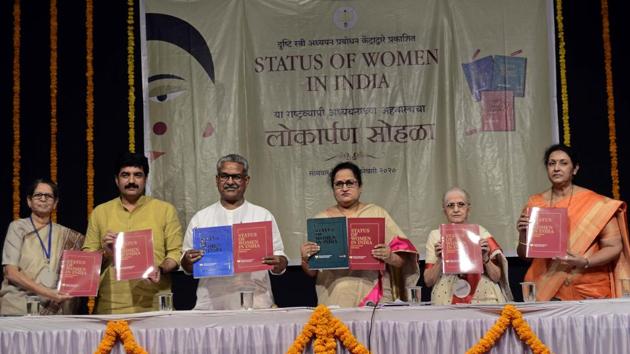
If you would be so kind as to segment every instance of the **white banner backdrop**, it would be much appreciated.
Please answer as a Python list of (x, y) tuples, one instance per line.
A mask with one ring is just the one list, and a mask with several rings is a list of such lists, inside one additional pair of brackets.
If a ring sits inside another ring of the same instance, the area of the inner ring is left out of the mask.
[(386, 209), (423, 254), (427, 233), (445, 221), (440, 202), (444, 191), (456, 185), (466, 189), (472, 196), (472, 212), (469, 222), (483, 224), (508, 252), (516, 247), (515, 221), (528, 195), (547, 187), (541, 153), (556, 137), (552, 0), (395, 0), (328, 1), (246, 0), (172, 1), (146, 0), (145, 72), (146, 84), (145, 150), (150, 157), (149, 193), (177, 205), (184, 227), (195, 212), (219, 199), (214, 181), (216, 159), (228, 153), (240, 153), (249, 159), (251, 180), (246, 199), (270, 209), (278, 221), (288, 256), (299, 263), (299, 245), (305, 240), (306, 218), (335, 203), (327, 174), (336, 163), (350, 159), (364, 170), (363, 202), (377, 203)]

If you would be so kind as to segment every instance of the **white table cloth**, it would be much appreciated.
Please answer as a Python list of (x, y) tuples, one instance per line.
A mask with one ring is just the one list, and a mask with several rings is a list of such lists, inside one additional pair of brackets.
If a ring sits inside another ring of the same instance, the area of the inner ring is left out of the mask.
[[(153, 354), (164, 353), (285, 353), (312, 313), (312, 309), (302, 308), (250, 311), (186, 311), (145, 313), (136, 315), (20, 317), (0, 317), (0, 353), (93, 353), (102, 338), (108, 319), (127, 319), (138, 343)], [(372, 353), (463, 353), (470, 347), (494, 324), (503, 306), (458, 305), (454, 306), (406, 306), (378, 308), (375, 313), (371, 337)], [(516, 303), (534, 332), (556, 353), (630, 353), (630, 299), (613, 300), (592, 300), (580, 302), (553, 302), (529, 304)], [(359, 341), (367, 346), (372, 308), (355, 308), (351, 309), (332, 309), (333, 313), (348, 326)], [(510, 328), (495, 345), (496, 353), (530, 353), (528, 349)], [(121, 345), (117, 344), (112, 353), (124, 353)]]

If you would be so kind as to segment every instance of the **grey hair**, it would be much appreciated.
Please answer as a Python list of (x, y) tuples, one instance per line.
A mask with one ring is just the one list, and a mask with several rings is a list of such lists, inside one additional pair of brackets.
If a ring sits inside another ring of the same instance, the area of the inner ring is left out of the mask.
[(243, 166), (243, 171), (244, 175), (248, 175), (249, 164), (247, 159), (244, 157), (240, 155), (236, 154), (229, 154), (224, 156), (219, 159), (216, 166), (218, 171), (220, 170), (224, 162), (232, 162), (240, 164)]
[(471, 200), (470, 196), (468, 192), (462, 188), (455, 186), (453, 187), (452, 187), (445, 192), (443, 196), (443, 205), (447, 204), (446, 203), (446, 198), (449, 193), (454, 192), (459, 192), (463, 194), (466, 200), (466, 201), (469, 205), (471, 204)]

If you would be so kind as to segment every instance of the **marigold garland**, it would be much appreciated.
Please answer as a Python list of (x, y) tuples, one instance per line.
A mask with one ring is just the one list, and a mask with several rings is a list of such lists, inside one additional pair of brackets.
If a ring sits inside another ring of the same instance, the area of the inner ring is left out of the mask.
[(127, 52), (128, 78), (128, 105), (129, 149), (130, 152), (135, 152), (135, 65), (134, 60), (135, 48), (134, 25), (134, 0), (128, 0), (127, 36), (128, 41)]
[(148, 352), (137, 343), (129, 326), (127, 321), (123, 320), (117, 321), (109, 321), (102, 339), (97, 349), (94, 354), (109, 354), (113, 348), (117, 340), (120, 339), (127, 354), (148, 354)]
[(20, 92), (21, 88), (20, 79), (20, 50), (21, 28), (21, 13), (20, 0), (15, 0), (13, 6), (13, 96), (12, 118), (13, 136), (13, 160), (12, 164), (13, 170), (12, 182), (13, 188), (12, 194), (13, 204), (13, 218), (18, 219), (20, 215), (20, 162), (21, 158), (20, 149)]
[(87, 153), (87, 209), (88, 215), (92, 212), (94, 204), (94, 152), (93, 140), (94, 118), (94, 102), (93, 63), (93, 0), (86, 0), (86, 80), (87, 84), (86, 91), (86, 131)]
[(92, 297), (88, 297), (87, 307), (88, 311), (89, 314), (93, 314), (93, 313), (95, 306), (95, 301), (96, 303), (95, 297), (91, 296)]
[(607, 109), (609, 133), (609, 147), (611, 163), (612, 192), (614, 199), (620, 199), (618, 166), (616, 136), (615, 109), (614, 99), (613, 84), (612, 57), (612, 51), (610, 39), (608, 0), (601, 0), (602, 32), (604, 48), (604, 54), (607, 100)]
[(562, 9), (562, 0), (556, 0), (556, 26), (558, 41), (558, 56), (560, 75), (561, 97), (563, 136), (563, 143), (568, 146), (570, 146), (571, 141), (569, 119), (569, 114), (568, 91), (566, 69), (566, 55), (564, 31)]
[(324, 305), (319, 305), (315, 310), (301, 332), (288, 350), (286, 354), (301, 354), (314, 336), (313, 347), (315, 354), (335, 354), (337, 347), (336, 338), (338, 338), (346, 349), (351, 353), (356, 354), (369, 354), (369, 351), (360, 343), (356, 339), (349, 330), (345, 324), (333, 316), (329, 309)]
[[(50, 174), (53, 181), (57, 181), (57, 173), (58, 169), (57, 162), (57, 94), (58, 85), (57, 87), (57, 55), (58, 51), (57, 42), (58, 18), (57, 11), (57, 0), (51, 0), (50, 5), (50, 103), (51, 107), (50, 128), (50, 137), (51, 141), (50, 152)], [(57, 221), (57, 214), (56, 210), (53, 210), (52, 217), (53, 221)]]
[[(86, 173), (87, 195), (87, 215), (90, 215), (94, 206), (94, 147), (93, 142), (94, 112), (93, 60), (93, 0), (86, 0), (86, 81), (87, 85), (86, 90), (86, 136), (87, 154)], [(90, 308), (90, 303), (94, 304), (94, 298), (90, 297), (88, 304), (88, 310), (91, 315), (93, 308), (93, 304)]]
[(495, 344), (511, 324), (516, 332), (520, 340), (527, 344), (534, 354), (547, 354), (551, 353), (550, 349), (545, 345), (541, 341), (531, 329), (528, 324), (524, 319), (521, 312), (517, 308), (512, 305), (506, 305), (503, 309), (500, 317), (482, 338), (472, 347), (465, 354), (480, 354), (488, 352)]

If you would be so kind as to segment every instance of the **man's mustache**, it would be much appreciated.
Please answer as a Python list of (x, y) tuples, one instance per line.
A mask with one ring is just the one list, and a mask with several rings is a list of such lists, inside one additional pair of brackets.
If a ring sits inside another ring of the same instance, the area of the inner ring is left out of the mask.
[(134, 188), (139, 189), (139, 186), (136, 184), (134, 183), (130, 183), (128, 184), (123, 188), (128, 189)]
[(235, 184), (225, 184), (223, 188), (225, 190), (235, 190), (239, 188), (239, 185)]

